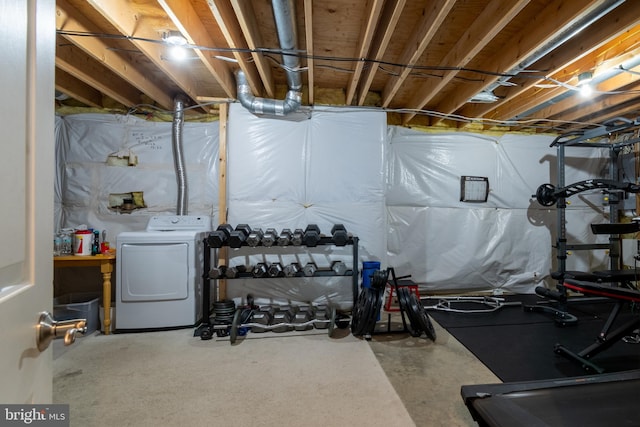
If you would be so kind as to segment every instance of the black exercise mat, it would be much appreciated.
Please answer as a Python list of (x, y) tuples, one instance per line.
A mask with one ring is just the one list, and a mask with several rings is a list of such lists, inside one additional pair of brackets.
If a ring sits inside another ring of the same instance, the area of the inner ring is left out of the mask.
[[(504, 307), (492, 313), (478, 314), (453, 313), (428, 310), (429, 315), (459, 341), (504, 382), (514, 382), (538, 380), (584, 375), (585, 371), (577, 363), (554, 353), (554, 347), (557, 342), (576, 352), (594, 343), (613, 305), (609, 303), (582, 304), (570, 305), (569, 312), (580, 318), (576, 325), (561, 327), (557, 326), (550, 314), (526, 311), (521, 307)], [(608, 372), (617, 372), (640, 368), (640, 344), (631, 344), (620, 341), (602, 352), (594, 356), (591, 360)], [(615, 325), (621, 324), (631, 316), (628, 309), (619, 315)]]

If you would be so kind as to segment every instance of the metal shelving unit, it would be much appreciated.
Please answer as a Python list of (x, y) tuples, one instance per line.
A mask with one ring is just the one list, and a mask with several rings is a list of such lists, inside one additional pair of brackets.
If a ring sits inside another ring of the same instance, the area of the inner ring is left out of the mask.
[[(274, 279), (293, 280), (301, 278), (325, 277), (351, 277), (352, 293), (354, 304), (357, 299), (359, 275), (358, 264), (358, 252), (359, 240), (357, 236), (350, 236), (342, 247), (350, 246), (352, 250), (352, 268), (347, 270), (344, 275), (339, 275), (330, 269), (317, 269), (312, 276), (305, 275), (301, 271), (290, 277), (283, 276), (255, 278), (250, 271), (238, 273), (234, 278), (225, 278), (226, 280), (247, 279), (253, 280), (268, 279)], [(214, 325), (211, 321), (212, 306), (210, 281), (219, 281), (209, 276), (211, 269), (217, 267), (218, 253), (219, 248), (212, 247), (206, 237), (203, 241), (205, 254), (211, 254), (212, 256), (205, 256), (203, 263), (203, 284), (202, 307), (203, 319), (193, 335), (211, 337), (212, 331), (220, 325)], [(338, 246), (332, 237), (322, 235), (315, 246), (297, 245), (280, 246), (274, 245), (268, 249), (280, 249), (289, 253), (293, 250), (299, 251), (318, 246)], [(335, 308), (330, 308), (331, 312), (328, 320), (329, 326), (330, 335), (337, 321)], [(249, 247), (257, 253), (265, 247), (261, 242), (254, 246), (250, 246), (244, 241), (240, 247), (245, 248)], [(250, 323), (237, 324), (238, 318), (238, 312), (235, 313), (232, 328), (256, 326)], [(266, 330), (284, 326), (300, 326), (304, 324), (295, 324), (281, 323), (273, 327), (262, 325), (258, 325)], [(235, 341), (235, 330), (231, 330), (232, 341)], [(225, 242), (222, 247), (228, 246)], [(309, 325), (315, 322), (310, 320)], [(211, 257), (214, 261), (212, 266)]]

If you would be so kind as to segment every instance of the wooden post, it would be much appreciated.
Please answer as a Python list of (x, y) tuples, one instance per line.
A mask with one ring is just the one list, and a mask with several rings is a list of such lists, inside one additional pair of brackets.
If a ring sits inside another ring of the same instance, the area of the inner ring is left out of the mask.
[[(228, 219), (227, 216), (228, 212), (227, 203), (227, 129), (228, 117), (228, 103), (220, 103), (219, 124), (219, 195), (218, 201), (219, 211), (219, 224), (227, 223)], [(218, 256), (217, 265), (228, 265), (228, 249), (226, 246), (219, 249)], [(226, 299), (226, 279), (217, 279), (218, 287), (217, 297), (221, 300)]]

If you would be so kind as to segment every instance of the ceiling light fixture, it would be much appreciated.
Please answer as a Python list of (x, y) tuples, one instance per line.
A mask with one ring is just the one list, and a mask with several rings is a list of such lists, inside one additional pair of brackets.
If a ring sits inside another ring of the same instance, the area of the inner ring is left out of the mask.
[(579, 89), (581, 96), (587, 98), (591, 96), (593, 92), (593, 89), (590, 83), (593, 79), (593, 73), (590, 71), (589, 71), (578, 74), (578, 83), (577, 85)]
[(470, 103), (492, 103), (498, 101), (499, 98), (490, 91), (481, 91), (472, 97), (467, 101)]
[(187, 41), (185, 37), (178, 31), (168, 31), (162, 35), (163, 40), (169, 47), (168, 55), (169, 59), (179, 61), (185, 60), (187, 57), (187, 52), (185, 46), (187, 45)]
[(578, 76), (578, 86), (582, 86), (590, 83), (593, 79), (593, 74), (590, 70), (586, 72), (580, 73)]
[(183, 46), (187, 44), (187, 39), (178, 31), (169, 31), (164, 33), (162, 37), (164, 42), (170, 45), (175, 46)]

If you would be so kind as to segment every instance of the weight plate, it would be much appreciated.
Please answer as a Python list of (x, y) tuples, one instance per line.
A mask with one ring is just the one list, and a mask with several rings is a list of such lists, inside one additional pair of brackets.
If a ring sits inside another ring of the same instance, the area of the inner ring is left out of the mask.
[(419, 337), (422, 333), (418, 320), (415, 315), (414, 311), (412, 310), (409, 296), (410, 294), (409, 290), (405, 287), (398, 287), (398, 299), (400, 306), (403, 311), (407, 316), (409, 322), (405, 325), (409, 333), (414, 337)]
[(425, 332), (426, 336), (433, 341), (437, 340), (436, 339), (436, 332), (434, 327), (424, 307), (419, 300), (415, 294), (411, 293), (410, 296), (411, 304), (417, 314), (417, 319), (421, 329)]
[(240, 320), (241, 314), (243, 310), (242, 308), (238, 308), (235, 313), (233, 317), (233, 320), (231, 325), (229, 334), (230, 336), (230, 341), (233, 345), (236, 341), (238, 333), (238, 327), (240, 323)]

